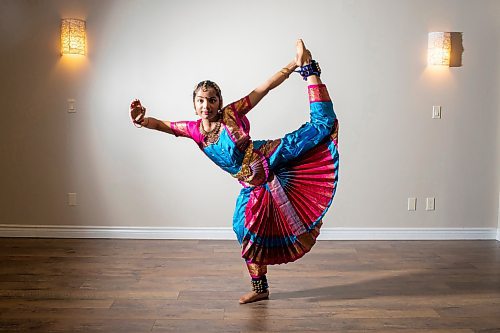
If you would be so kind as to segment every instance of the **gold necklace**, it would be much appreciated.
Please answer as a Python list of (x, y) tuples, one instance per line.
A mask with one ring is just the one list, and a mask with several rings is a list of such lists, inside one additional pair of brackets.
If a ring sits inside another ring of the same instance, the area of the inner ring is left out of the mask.
[(200, 124), (199, 129), (202, 135), (204, 135), (208, 143), (213, 143), (217, 142), (219, 134), (219, 131), (221, 126), (221, 122), (220, 121), (216, 121), (218, 122), (215, 122), (215, 126), (212, 130), (208, 131), (205, 130), (203, 126), (203, 122), (200, 122)]

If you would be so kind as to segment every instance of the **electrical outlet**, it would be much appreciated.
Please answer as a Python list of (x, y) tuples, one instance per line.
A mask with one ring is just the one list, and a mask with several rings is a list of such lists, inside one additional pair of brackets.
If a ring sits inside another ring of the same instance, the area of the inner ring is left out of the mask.
[(427, 211), (431, 211), (435, 210), (435, 198), (433, 197), (427, 197), (426, 200), (426, 209)]
[(68, 205), (71, 206), (76, 206), (77, 204), (77, 193), (68, 193), (67, 196)]
[(408, 211), (415, 211), (416, 209), (416, 204), (417, 198), (413, 197), (409, 197), (411, 198), (408, 198)]

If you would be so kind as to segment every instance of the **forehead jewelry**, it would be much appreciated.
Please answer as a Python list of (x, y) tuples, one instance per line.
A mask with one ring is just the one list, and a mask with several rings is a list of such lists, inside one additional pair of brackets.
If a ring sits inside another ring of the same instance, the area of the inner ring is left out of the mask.
[(202, 87), (202, 91), (204, 92), (208, 91), (208, 81), (204, 81)]

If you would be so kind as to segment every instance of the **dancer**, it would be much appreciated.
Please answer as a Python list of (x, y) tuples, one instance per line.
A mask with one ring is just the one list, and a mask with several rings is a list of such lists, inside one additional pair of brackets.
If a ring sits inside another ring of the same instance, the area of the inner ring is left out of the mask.
[[(212, 81), (201, 81), (193, 91), (194, 110), (200, 119), (196, 121), (162, 121), (145, 115), (146, 110), (137, 99), (131, 103), (131, 117), (136, 127), (142, 127), (192, 139), (209, 158), (239, 181), (243, 187), (237, 199), (233, 220), (233, 228), (241, 245), (242, 255), (251, 277), (252, 291), (242, 296), (238, 302), (242, 304), (269, 298), (269, 289), (266, 276), (268, 265), (288, 263), (299, 259), (312, 248), (319, 233), (323, 217), (331, 204), (336, 190), (338, 175), (338, 161), (337, 140), (338, 122), (326, 87), (320, 79), (321, 69), (301, 39), (296, 42), (297, 53), (295, 59), (248, 95), (224, 107), (220, 88)], [(250, 125), (246, 115), (268, 92), (283, 83), (294, 71), (299, 73), (307, 83), (310, 103), (310, 120), (295, 131), (275, 140), (252, 140), (249, 135)]]

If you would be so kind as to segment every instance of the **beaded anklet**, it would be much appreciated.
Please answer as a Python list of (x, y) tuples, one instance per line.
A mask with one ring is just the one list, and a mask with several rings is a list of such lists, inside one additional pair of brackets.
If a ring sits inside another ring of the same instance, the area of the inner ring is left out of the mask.
[(261, 276), (263, 277), (257, 278), (252, 278), (252, 282), (251, 280), (252, 286), (252, 290), (259, 294), (264, 293), (268, 290), (268, 284), (267, 280), (266, 275)]
[(321, 73), (321, 69), (319, 65), (319, 63), (314, 60), (311, 60), (311, 63), (307, 65), (301, 66), (300, 69), (295, 71), (295, 72), (300, 74), (303, 78), (305, 80), (307, 80), (307, 76), (308, 77), (312, 75), (316, 75), (319, 77)]

